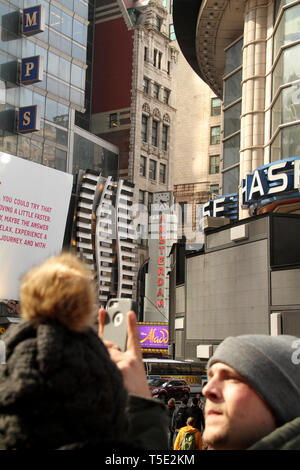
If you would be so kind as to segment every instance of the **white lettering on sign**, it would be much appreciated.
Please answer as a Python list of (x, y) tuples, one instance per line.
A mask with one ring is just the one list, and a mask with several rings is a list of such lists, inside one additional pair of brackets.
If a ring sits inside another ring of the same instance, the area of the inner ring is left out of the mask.
[(249, 204), (263, 197), (282, 193), (286, 191), (290, 191), (294, 189), (298, 189), (300, 184), (300, 157), (274, 163), (273, 163), (266, 167), (257, 169), (243, 180), (241, 192), (242, 194), (242, 200), (241, 204), (244, 205)]

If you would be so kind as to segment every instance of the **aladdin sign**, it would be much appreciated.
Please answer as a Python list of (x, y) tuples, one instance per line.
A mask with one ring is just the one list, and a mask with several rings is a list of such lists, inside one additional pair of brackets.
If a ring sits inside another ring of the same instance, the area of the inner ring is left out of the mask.
[(151, 348), (166, 349), (168, 348), (169, 332), (167, 324), (165, 325), (157, 325), (153, 324), (149, 325), (139, 324), (138, 326), (140, 338), (140, 343), (142, 348)]

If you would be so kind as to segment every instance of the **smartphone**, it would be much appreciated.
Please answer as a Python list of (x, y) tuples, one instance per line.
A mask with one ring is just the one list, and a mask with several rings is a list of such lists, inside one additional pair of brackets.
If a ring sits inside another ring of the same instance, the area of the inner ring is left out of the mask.
[(106, 307), (106, 317), (104, 330), (103, 335), (103, 340), (112, 342), (118, 345), (121, 351), (125, 351), (127, 343), (127, 312), (131, 310), (136, 311), (136, 303), (130, 299), (122, 298), (118, 299), (114, 298), (108, 301)]

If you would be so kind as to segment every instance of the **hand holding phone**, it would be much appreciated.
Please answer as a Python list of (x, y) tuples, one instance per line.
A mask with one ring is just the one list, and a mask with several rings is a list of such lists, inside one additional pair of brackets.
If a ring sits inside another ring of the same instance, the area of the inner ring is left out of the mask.
[(100, 308), (99, 313), (99, 336), (107, 347), (111, 358), (115, 363), (121, 372), (123, 376), (124, 383), (129, 393), (135, 395), (149, 398), (152, 396), (148, 385), (142, 357), (142, 352), (140, 342), (140, 338), (137, 323), (136, 315), (132, 309), (125, 314), (127, 329), (127, 347), (125, 352), (115, 347), (115, 343), (110, 341), (112, 339), (105, 340), (104, 337), (109, 336), (105, 332), (107, 327), (106, 322), (108, 316), (106, 310)]
[(129, 311), (136, 311), (135, 301), (134, 303), (131, 299), (122, 298), (118, 299), (114, 298), (109, 300), (106, 306), (106, 310), (107, 314), (105, 318), (105, 327), (103, 332), (102, 337), (104, 341), (109, 341), (114, 344), (118, 346), (121, 351), (125, 351), (127, 344), (127, 322), (126, 318)]

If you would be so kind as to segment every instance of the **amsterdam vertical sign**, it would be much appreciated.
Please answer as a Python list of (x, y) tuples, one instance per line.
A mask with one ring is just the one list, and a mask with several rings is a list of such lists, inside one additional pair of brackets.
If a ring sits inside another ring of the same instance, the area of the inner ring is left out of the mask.
[(144, 304), (144, 321), (149, 322), (167, 322), (169, 311), (169, 280), (168, 273), (170, 269), (170, 258), (169, 256), (170, 250), (177, 236), (177, 226), (174, 225), (174, 217), (176, 217), (172, 212), (171, 192), (159, 192), (153, 194), (153, 203), (151, 213), (151, 220), (148, 243), (149, 253), (148, 273), (146, 275), (145, 301)]

